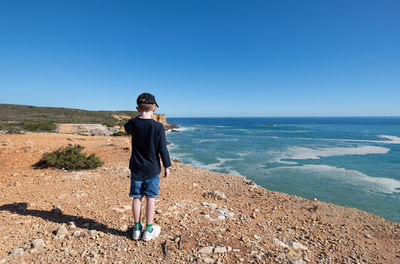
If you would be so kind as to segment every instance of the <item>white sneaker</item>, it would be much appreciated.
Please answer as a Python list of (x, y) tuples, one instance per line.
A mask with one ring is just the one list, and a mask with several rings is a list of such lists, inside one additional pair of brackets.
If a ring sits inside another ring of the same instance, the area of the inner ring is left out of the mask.
[(147, 241), (148, 241), (160, 235), (161, 230), (160, 226), (156, 225), (153, 225), (153, 228), (152, 232), (149, 232), (145, 230), (143, 233), (142, 240)]
[(141, 238), (142, 232), (141, 230), (135, 230), (134, 228), (132, 236), (133, 241), (134, 240), (139, 240)]

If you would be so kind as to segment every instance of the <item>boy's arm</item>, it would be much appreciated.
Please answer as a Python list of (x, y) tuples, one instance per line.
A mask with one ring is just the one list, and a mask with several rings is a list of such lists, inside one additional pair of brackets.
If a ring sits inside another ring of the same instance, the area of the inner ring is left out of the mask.
[(170, 158), (166, 143), (166, 139), (164, 127), (163, 125), (160, 134), (159, 149), (163, 165), (166, 169), (165, 173), (166, 173), (165, 177), (169, 176), (166, 174), (168, 173), (169, 175), (169, 169), (167, 168), (171, 166), (171, 163)]
[(132, 134), (131, 130), (130, 129), (130, 119), (128, 122), (124, 124), (124, 128), (126, 133), (128, 134)]

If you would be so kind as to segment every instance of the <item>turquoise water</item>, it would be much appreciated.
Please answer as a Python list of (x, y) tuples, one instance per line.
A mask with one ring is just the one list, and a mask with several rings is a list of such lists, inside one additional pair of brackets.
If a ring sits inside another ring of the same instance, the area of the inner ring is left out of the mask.
[[(328, 118), (168, 118), (168, 122), (179, 125), (178, 133), (168, 132), (166, 139), (172, 143), (169, 147), (171, 158), (179, 160), (183, 163), (210, 170), (245, 177), (270, 190), (288, 193), (311, 199), (315, 198), (319, 200), (364, 210), (400, 223), (400, 117), (330, 117)], [(273, 124), (272, 128), (266, 124)]]

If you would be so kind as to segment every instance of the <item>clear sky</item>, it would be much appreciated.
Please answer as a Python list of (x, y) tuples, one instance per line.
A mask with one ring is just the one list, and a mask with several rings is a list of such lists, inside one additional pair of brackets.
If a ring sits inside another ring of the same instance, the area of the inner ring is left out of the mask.
[(0, 0), (0, 103), (66, 107), (94, 110), (134, 110), (138, 94), (145, 92), (154, 93), (160, 106), (158, 111), (171, 117), (194, 116), (355, 116), (400, 115), (400, 1), (396, 0), (284, 0), (274, 1), (260, 0), (210, 0), (110, 1), (62, 0), (36, 1)]

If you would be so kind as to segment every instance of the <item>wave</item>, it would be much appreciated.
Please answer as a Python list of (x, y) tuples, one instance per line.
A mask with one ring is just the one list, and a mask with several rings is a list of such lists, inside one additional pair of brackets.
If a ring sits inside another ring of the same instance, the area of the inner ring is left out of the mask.
[(235, 142), (240, 140), (237, 138), (224, 138), (222, 139), (205, 139), (195, 140), (194, 142), (198, 143), (213, 142)]
[(370, 143), (389, 144), (400, 144), (400, 137), (387, 135), (377, 135), (377, 137), (385, 139), (389, 139), (387, 140), (367, 140), (347, 139), (334, 139), (314, 138), (291, 138), (289, 139), (304, 140), (312, 140), (327, 141), (346, 142), (361, 142)]
[(394, 179), (381, 177), (377, 177), (369, 176), (359, 171), (355, 170), (348, 170), (348, 169), (325, 165), (303, 165), (301, 166), (286, 166), (273, 168), (264, 170), (268, 173), (275, 171), (284, 170), (302, 170), (318, 176), (326, 178), (331, 178), (340, 181), (344, 183), (353, 185), (357, 186), (361, 186), (369, 190), (372, 190), (376, 192), (393, 193), (400, 193), (400, 181)]
[(286, 152), (281, 154), (272, 161), (276, 162), (290, 164), (297, 164), (290, 161), (283, 161), (286, 160), (296, 160), (319, 159), (322, 157), (340, 156), (353, 155), (382, 154), (387, 154), (391, 149), (382, 147), (375, 146), (347, 147), (318, 148), (314, 148), (300, 147), (295, 146), (289, 148)]
[(239, 158), (231, 158), (227, 159), (221, 158), (217, 158), (218, 162), (209, 164), (205, 164), (196, 160), (190, 158), (186, 160), (188, 160), (188, 164), (199, 168), (210, 170), (218, 171), (222, 169), (225, 169), (235, 171), (230, 167), (224, 167), (223, 164), (229, 161), (234, 161), (243, 160)]
[(174, 129), (180, 132), (187, 131), (191, 131), (199, 129), (199, 127), (197, 126), (191, 126), (185, 127), (181, 126), (181, 127)]

